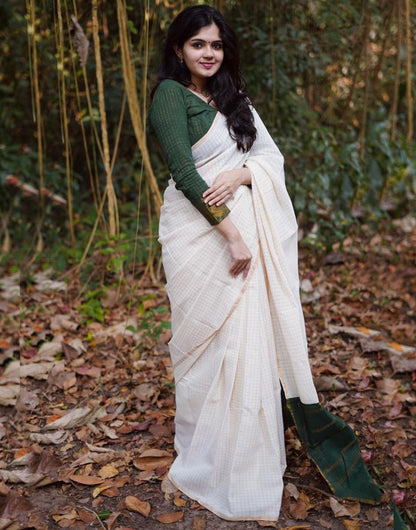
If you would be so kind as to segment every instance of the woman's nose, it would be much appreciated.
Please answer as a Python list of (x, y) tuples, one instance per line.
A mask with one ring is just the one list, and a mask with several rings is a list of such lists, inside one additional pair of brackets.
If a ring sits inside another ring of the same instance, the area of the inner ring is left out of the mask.
[(204, 56), (207, 57), (212, 57), (213, 55), (213, 50), (211, 46), (212, 45), (208, 45), (204, 47)]

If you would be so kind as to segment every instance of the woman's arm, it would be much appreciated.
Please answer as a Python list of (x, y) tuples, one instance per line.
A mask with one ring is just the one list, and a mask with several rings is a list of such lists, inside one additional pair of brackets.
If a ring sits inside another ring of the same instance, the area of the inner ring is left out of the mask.
[(224, 236), (227, 241), (228, 245), (233, 261), (233, 263), (229, 271), (232, 276), (236, 277), (240, 274), (242, 274), (244, 279), (246, 279), (250, 268), (252, 256), (239, 231), (229, 218), (227, 217), (214, 227)]
[(177, 189), (181, 191), (212, 225), (217, 224), (228, 215), (229, 210), (225, 204), (218, 206), (206, 204), (203, 198), (203, 193), (208, 189), (208, 185), (201, 177), (196, 169), (192, 154), (191, 145), (188, 131), (187, 110), (184, 98), (184, 88), (174, 81), (165, 79), (159, 86), (156, 91), (152, 105), (149, 112), (149, 122), (156, 135), (171, 174)]

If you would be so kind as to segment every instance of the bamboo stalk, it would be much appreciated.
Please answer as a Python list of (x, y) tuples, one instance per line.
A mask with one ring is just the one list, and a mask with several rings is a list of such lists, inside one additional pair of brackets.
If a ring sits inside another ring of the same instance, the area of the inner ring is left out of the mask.
[(397, 40), (397, 46), (396, 63), (392, 105), (390, 114), (391, 132), (391, 137), (392, 141), (395, 141), (397, 133), (397, 122), (398, 100), (400, 82), (401, 72), (401, 59), (402, 37), (403, 39), (402, 32), (401, 7), (401, 3), (399, 0), (396, 4), (397, 22), (398, 29)]
[(370, 14), (367, 14), (365, 26), (364, 60), (364, 78), (365, 80), (363, 108), (362, 111), (361, 126), (359, 136), (360, 154), (360, 158), (363, 159), (364, 157), (366, 146), (367, 120), (370, 87), (369, 62), (369, 34), (370, 18)]
[(105, 202), (108, 189), (106, 188), (103, 193), (97, 217), (95, 221), (94, 226), (89, 238), (87, 245), (85, 249), (82, 257), (79, 263), (78, 267), (81, 268), (81, 267), (85, 261), (94, 238), (103, 210)]
[(1, 224), (0, 235), (3, 239), (1, 250), (1, 255), (5, 254), (9, 254), (11, 250), (11, 241), (10, 234), (8, 228), (8, 224), (10, 217), (11, 210), (9, 210), (6, 215), (0, 215)]
[(44, 184), (44, 165), (42, 119), (41, 108), (41, 97), (39, 83), (39, 75), (38, 60), (36, 38), (36, 5), (35, 0), (27, 0), (26, 4), (28, 20), (28, 43), (31, 68), (31, 72), (30, 76), (31, 80), (32, 104), (34, 103), (33, 110), (33, 117), (36, 124), (37, 148), (38, 155), (39, 181), (39, 216), (37, 220), (34, 232), (37, 239), (32, 258), (24, 261), (24, 266), (30, 266), (36, 258), (36, 255), (43, 251), (43, 240), (41, 232), (45, 212), (43, 191), (45, 187)]
[(62, 119), (63, 139), (65, 151), (65, 163), (67, 187), (67, 199), (70, 237), (72, 246), (75, 250), (76, 242), (74, 224), (71, 175), (70, 152), (70, 147), (68, 125), (68, 120), (66, 100), (66, 84), (65, 75), (64, 52), (64, 36), (61, 0), (57, 0), (58, 34), (57, 44), (58, 46), (57, 53), (58, 51), (58, 82), (60, 86)]
[(113, 154), (111, 162), (111, 172), (113, 171), (118, 149), (120, 139), (121, 135), (122, 124), (124, 119), (126, 104), (126, 93), (124, 93), (120, 114), (117, 131), (113, 150)]
[(106, 176), (106, 188), (108, 205), (109, 223), (109, 232), (110, 236), (114, 237), (119, 234), (118, 224), (119, 226), (117, 203), (112, 178), (110, 160), (110, 154), (108, 137), (107, 122), (104, 97), (104, 88), (100, 47), (100, 40), (98, 30), (98, 11), (97, 0), (92, 0), (92, 25), (96, 64), (96, 72), (99, 102), (99, 108), (101, 123), (101, 128), (102, 144), (104, 159), (104, 164)]
[[(125, 0), (117, 0), (117, 12), (119, 28), (121, 56), (122, 60), (123, 75), (128, 101), (131, 119), (138, 146), (141, 153), (149, 187), (156, 212), (159, 215), (162, 202), (160, 191), (151, 164), (148, 150), (146, 140), (145, 119), (142, 114), (138, 97), (135, 75), (130, 49), (129, 34), (126, 12)], [(148, 17), (145, 24), (148, 24)]]
[[(35, 10), (36, 8), (35, 0), (29, 0), (27, 4), (30, 23), (30, 30), (28, 29), (28, 35), (31, 40), (31, 47), (32, 53), (31, 53), (33, 73), (32, 75), (34, 91), (35, 111), (35, 118), (37, 130), (38, 161), (39, 169), (39, 186), (41, 191), (44, 187), (44, 175), (43, 152), (43, 142), (41, 116), (40, 92), (39, 87), (38, 59), (37, 55), (36, 34), (35, 28), (36, 24)], [(43, 208), (43, 198), (41, 194), (40, 202), (41, 204), (41, 208)]]
[[(100, 191), (94, 180), (94, 176), (91, 161), (90, 154), (88, 148), (88, 142), (84, 122), (80, 118), (79, 123), (81, 130), (82, 140), (89, 179), (95, 208), (98, 214), (100, 197)], [(77, 70), (74, 50), (71, 39), (69, 39), (69, 46), (71, 54), (71, 61), (73, 73), (75, 93), (78, 110), (81, 113), (81, 100), (78, 80), (77, 75)], [(64, 5), (65, 5), (66, 23), (68, 32), (70, 32), (71, 23), (68, 9), (67, 1), (65, 0)], [(76, 4), (74, 0), (73, 4), (75, 14), (76, 12)], [(96, 181), (98, 182), (98, 176), (95, 174)], [(81, 67), (85, 69), (85, 65)]]
[(412, 51), (411, 46), (411, 38), (410, 15), (411, 6), (410, 4), (410, 0), (405, 0), (406, 31), (406, 48), (407, 52), (406, 57), (406, 91), (407, 111), (408, 127), (407, 136), (407, 140), (410, 141), (413, 137), (413, 109), (412, 86), (411, 56)]

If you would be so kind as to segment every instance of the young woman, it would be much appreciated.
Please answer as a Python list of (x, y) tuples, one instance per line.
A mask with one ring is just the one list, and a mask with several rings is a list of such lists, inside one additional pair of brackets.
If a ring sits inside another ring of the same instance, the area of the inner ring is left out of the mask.
[(352, 430), (319, 405), (308, 360), (305, 330), (300, 300), (297, 267), (297, 225), (291, 202), (285, 187), (282, 156), (246, 95), (239, 69), (239, 54), (235, 35), (220, 13), (211, 7), (198, 5), (185, 9), (173, 21), (168, 31), (162, 66), (149, 114), (149, 121), (156, 134), (171, 173), (162, 208), (159, 233), (172, 315), (172, 338), (169, 345), (175, 374), (176, 392), (175, 447), (178, 454), (167, 477), (176, 487), (218, 515), (229, 520), (278, 520), (283, 489), (283, 475), (286, 467), (281, 395), (282, 387), (300, 435), (331, 488), (337, 495), (372, 502), (379, 500), (379, 491), (366, 471)]

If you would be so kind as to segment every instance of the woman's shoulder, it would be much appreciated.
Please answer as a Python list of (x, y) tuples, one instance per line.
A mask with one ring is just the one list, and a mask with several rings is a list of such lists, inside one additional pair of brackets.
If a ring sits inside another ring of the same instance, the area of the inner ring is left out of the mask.
[(155, 96), (158, 95), (169, 93), (184, 93), (185, 88), (182, 84), (177, 81), (173, 79), (165, 79), (160, 82), (155, 91)]
[(169, 119), (182, 118), (187, 112), (188, 101), (185, 93), (188, 92), (186, 88), (178, 82), (172, 79), (164, 79), (158, 85), (154, 93), (152, 102), (149, 109), (148, 116), (151, 127), (154, 127), (156, 123), (165, 123), (168, 116)]

